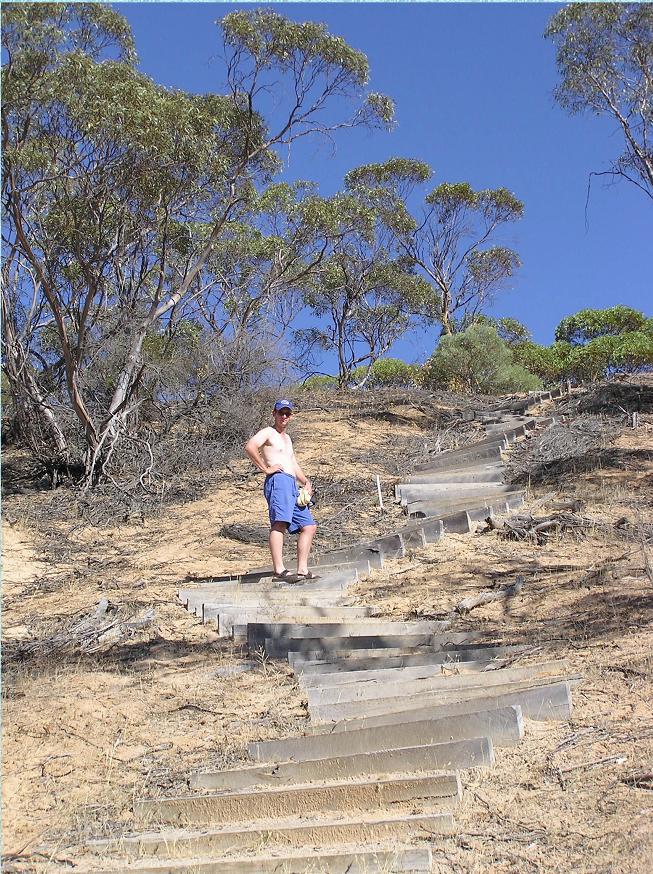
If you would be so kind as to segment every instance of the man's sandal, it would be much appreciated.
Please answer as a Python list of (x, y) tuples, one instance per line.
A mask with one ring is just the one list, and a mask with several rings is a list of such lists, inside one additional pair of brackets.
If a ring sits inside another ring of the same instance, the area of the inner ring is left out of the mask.
[(274, 574), (271, 581), (278, 582), (296, 582), (300, 579), (299, 575), (293, 572), (288, 569), (286, 569), (278, 574)]
[(310, 570), (306, 573), (298, 573), (294, 576), (300, 581), (304, 581), (317, 580), (321, 578), (317, 575), (313, 574)]

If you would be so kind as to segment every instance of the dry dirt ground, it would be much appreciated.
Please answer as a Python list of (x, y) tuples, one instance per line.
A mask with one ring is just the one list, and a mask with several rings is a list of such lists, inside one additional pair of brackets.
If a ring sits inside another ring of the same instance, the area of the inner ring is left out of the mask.
[[(265, 506), (258, 481), (244, 461), (234, 463), (230, 480), (217, 478), (200, 500), (165, 509), (158, 517), (103, 530), (67, 520), (45, 532), (29, 521), (28, 502), (48, 500), (47, 492), (5, 503), (3, 639), (3, 868), (16, 871), (64, 871), (99, 863), (83, 850), (87, 837), (118, 834), (132, 828), (131, 804), (135, 798), (185, 790), (187, 773), (196, 768), (233, 765), (244, 758), (247, 742), (301, 731), (307, 720), (306, 701), (286, 666), (278, 662), (252, 659), (187, 613), (175, 602), (175, 590), (182, 581), (268, 564), (265, 545), (229, 539), (219, 532), (231, 524), (265, 530)], [(492, 631), (500, 639), (533, 644), (536, 658), (566, 658), (571, 673), (583, 677), (573, 691), (574, 713), (571, 723), (527, 723), (526, 739), (517, 749), (499, 750), (492, 770), (466, 772), (457, 835), (437, 838), (432, 843), (435, 872), (650, 872), (653, 853), (653, 568), (644, 535), (653, 513), (653, 418), (649, 413), (636, 430), (624, 429), (612, 442), (612, 458), (628, 460), (587, 470), (529, 491), (530, 503), (546, 493), (586, 501), (582, 517), (597, 522), (539, 545), (505, 540), (496, 532), (456, 536), (386, 566), (356, 588), (352, 603), (376, 604), (388, 616), (409, 618), (445, 615), (464, 597), (522, 574), (527, 582), (507, 610), (499, 603), (478, 608), (458, 622), (464, 627)], [(344, 411), (305, 411), (292, 423), (303, 468), (319, 482), (344, 476), (355, 482), (354, 498), (320, 502), (315, 515), (333, 537), (340, 526), (350, 540), (390, 530), (401, 514), (390, 502), (392, 464), (374, 461), (374, 447), (414, 447), (431, 434), (429, 421), (412, 407), (393, 407), (393, 416), (351, 419)], [(154, 607), (154, 622), (130, 636), (87, 643), (86, 651), (56, 648), (57, 635), (90, 617), (103, 597), (109, 600), (106, 617), (138, 617)], [(380, 474), (387, 500), (384, 514), (377, 507), (375, 475)], [(56, 563), (42, 541), (61, 545)]]

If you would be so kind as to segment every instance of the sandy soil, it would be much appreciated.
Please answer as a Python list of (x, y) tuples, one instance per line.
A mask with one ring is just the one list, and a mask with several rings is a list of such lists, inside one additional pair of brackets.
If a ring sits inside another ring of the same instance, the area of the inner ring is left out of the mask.
[[(3, 827), (5, 868), (23, 871), (67, 870), (94, 862), (84, 851), (85, 838), (130, 830), (132, 799), (184, 789), (189, 771), (201, 767), (228, 766), (244, 759), (247, 742), (301, 731), (307, 720), (305, 699), (284, 664), (247, 660), (238, 647), (223, 640), (176, 604), (175, 589), (182, 581), (269, 563), (265, 546), (234, 541), (217, 534), (223, 525), (247, 523), (265, 528), (265, 506), (258, 481), (245, 461), (236, 463), (230, 479), (218, 480), (201, 500), (168, 509), (158, 518), (102, 531), (63, 523), (54, 528), (66, 550), (57, 565), (44, 563), (38, 532), (17, 518), (4, 525)], [(571, 724), (528, 723), (525, 741), (515, 750), (499, 750), (493, 770), (466, 772), (458, 835), (433, 841), (436, 872), (649, 872), (653, 844), (653, 783), (632, 785), (633, 773), (653, 770), (653, 590), (636, 527), (653, 514), (653, 462), (632, 469), (612, 468), (582, 474), (560, 485), (558, 496), (585, 499), (584, 514), (599, 523), (581, 534), (561, 536), (542, 546), (505, 541), (495, 532), (448, 537), (441, 543), (388, 565), (354, 591), (351, 603), (377, 604), (387, 616), (411, 618), (446, 614), (465, 596), (523, 573), (527, 584), (507, 612), (499, 603), (476, 609), (459, 624), (492, 632), (502, 639), (534, 644), (537, 658), (562, 657), (582, 680), (574, 690), (574, 715)], [(413, 409), (397, 410), (400, 421), (360, 420), (319, 410), (296, 417), (293, 434), (304, 469), (315, 477), (348, 477), (369, 485), (369, 499), (360, 501), (360, 538), (391, 529), (400, 512), (390, 504), (382, 515), (374, 503), (376, 473), (390, 496), (393, 470), (373, 453), (402, 439), (421, 438), (425, 423)], [(86, 654), (57, 656), (47, 652), (48, 637), (74, 620), (91, 615), (102, 598), (108, 598), (110, 615), (138, 616), (154, 606), (154, 624), (117, 643)], [(653, 448), (653, 419), (643, 416), (642, 427), (619, 436), (614, 446), (624, 452)], [(6, 658), (17, 643), (40, 642), (29, 659)], [(318, 521), (328, 522), (334, 510), (326, 500), (317, 510)], [(621, 529), (610, 530), (610, 524), (626, 517)]]

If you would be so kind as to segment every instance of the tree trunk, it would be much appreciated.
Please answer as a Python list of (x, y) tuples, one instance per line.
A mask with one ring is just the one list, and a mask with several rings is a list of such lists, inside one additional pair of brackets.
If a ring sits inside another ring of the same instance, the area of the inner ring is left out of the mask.
[[(7, 309), (3, 298), (3, 307), (4, 337), (3, 341), (5, 357), (4, 370), (9, 382), (11, 393), (16, 407), (18, 424), (28, 441), (39, 442), (32, 426), (36, 419), (51, 442), (51, 446), (58, 454), (66, 454), (68, 450), (68, 443), (51, 407), (47, 402), (29, 365), (24, 348), (17, 338), (12, 321), (8, 316)], [(44, 447), (35, 445), (34, 449), (43, 451)]]

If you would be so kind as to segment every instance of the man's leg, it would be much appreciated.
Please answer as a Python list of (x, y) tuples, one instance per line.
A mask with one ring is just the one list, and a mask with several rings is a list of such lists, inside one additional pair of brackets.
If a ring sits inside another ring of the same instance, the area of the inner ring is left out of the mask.
[(305, 575), (308, 571), (308, 559), (312, 542), (316, 531), (317, 525), (313, 524), (304, 526), (299, 532), (297, 544), (297, 572)]
[(285, 533), (288, 527), (288, 523), (284, 522), (276, 522), (271, 527), (269, 535), (269, 547), (272, 559), (275, 574), (281, 574), (285, 569), (283, 559), (283, 546)]

